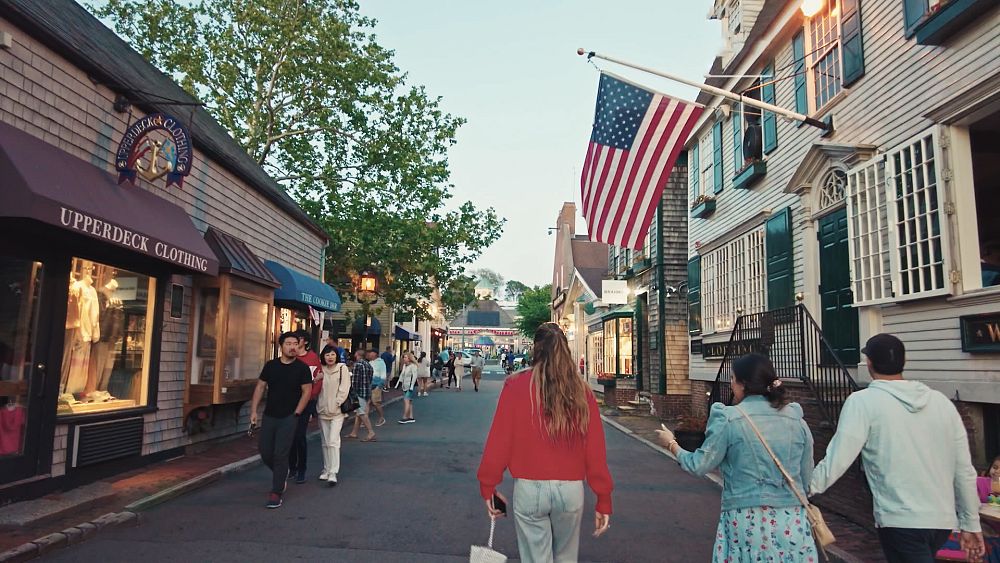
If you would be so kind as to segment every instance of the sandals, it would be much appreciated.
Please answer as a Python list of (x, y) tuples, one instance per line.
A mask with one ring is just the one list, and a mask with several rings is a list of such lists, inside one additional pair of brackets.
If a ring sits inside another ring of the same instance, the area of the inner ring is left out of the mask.
[(360, 439), (360, 442), (376, 442), (376, 436), (373, 435), (368, 437)]

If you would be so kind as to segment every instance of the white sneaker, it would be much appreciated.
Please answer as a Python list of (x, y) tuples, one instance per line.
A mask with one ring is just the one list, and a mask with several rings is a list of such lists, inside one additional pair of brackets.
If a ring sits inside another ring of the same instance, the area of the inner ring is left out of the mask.
[(337, 484), (337, 475), (334, 473), (330, 473), (327, 479), (328, 484), (332, 486)]
[(328, 473), (324, 471), (319, 476), (319, 480), (323, 481), (328, 480)]

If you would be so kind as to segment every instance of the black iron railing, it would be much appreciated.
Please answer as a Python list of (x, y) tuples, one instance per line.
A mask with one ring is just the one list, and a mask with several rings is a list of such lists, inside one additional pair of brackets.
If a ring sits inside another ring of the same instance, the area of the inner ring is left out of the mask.
[(802, 381), (815, 397), (822, 415), (832, 426), (836, 426), (844, 402), (850, 394), (860, 389), (825, 338), (819, 326), (803, 305), (796, 306), (737, 317), (726, 351), (710, 396), (710, 403), (721, 402), (732, 405), (732, 393), (730, 385), (733, 361), (748, 353), (758, 353), (767, 356), (773, 363), (778, 376), (783, 379), (796, 379)]

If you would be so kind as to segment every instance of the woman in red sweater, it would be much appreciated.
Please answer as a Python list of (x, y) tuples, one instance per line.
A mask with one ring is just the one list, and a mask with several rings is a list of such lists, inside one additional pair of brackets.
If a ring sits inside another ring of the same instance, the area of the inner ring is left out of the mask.
[(481, 491), (490, 517), (502, 516), (493, 503), (494, 494), (506, 504), (507, 499), (496, 490), (508, 469), (515, 480), (513, 509), (521, 562), (576, 562), (584, 503), (583, 480), (587, 482), (597, 496), (594, 537), (601, 536), (610, 526), (612, 481), (606, 462), (605, 438), (597, 404), (592, 392), (578, 373), (565, 336), (556, 323), (545, 323), (534, 333), (533, 368), (515, 373), (507, 379), (502, 391), (478, 472)]

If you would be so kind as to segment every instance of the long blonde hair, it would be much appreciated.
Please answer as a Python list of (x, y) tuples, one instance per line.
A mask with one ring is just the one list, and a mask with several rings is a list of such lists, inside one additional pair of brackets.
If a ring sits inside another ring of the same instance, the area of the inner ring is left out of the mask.
[(578, 368), (570, 352), (566, 336), (558, 325), (550, 322), (542, 324), (535, 333), (532, 355), (532, 375), (533, 405), (540, 405), (546, 429), (550, 438), (554, 440), (570, 440), (584, 437), (589, 423), (589, 406), (588, 401), (590, 389), (578, 374)]

